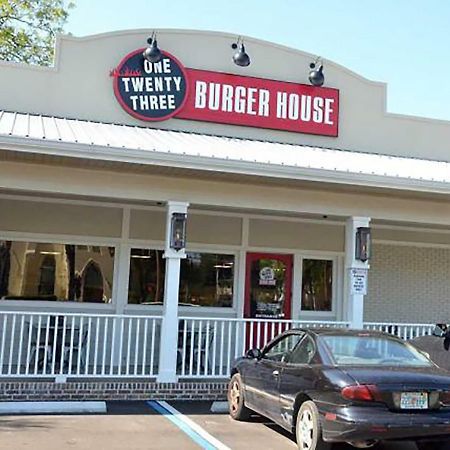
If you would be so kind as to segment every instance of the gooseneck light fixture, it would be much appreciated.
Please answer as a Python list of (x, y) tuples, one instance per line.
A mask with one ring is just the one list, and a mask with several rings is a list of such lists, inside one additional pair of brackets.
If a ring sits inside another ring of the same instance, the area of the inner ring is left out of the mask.
[(323, 72), (323, 65), (322, 61), (320, 57), (318, 57), (315, 61), (310, 64), (309, 80), (312, 85), (318, 87), (322, 86), (323, 85), (325, 80)]
[(148, 61), (151, 63), (155, 63), (159, 62), (162, 58), (163, 56), (161, 51), (158, 47), (157, 43), (156, 34), (154, 31), (151, 36), (146, 40), (149, 45), (150, 46), (146, 48), (143, 53), (143, 57)]
[(246, 52), (244, 44), (242, 37), (239, 37), (236, 43), (234, 43), (230, 46), (235, 50), (239, 49), (235, 53), (232, 58), (234, 63), (239, 66), (242, 67), (246, 67), (250, 65), (250, 58), (248, 54)]

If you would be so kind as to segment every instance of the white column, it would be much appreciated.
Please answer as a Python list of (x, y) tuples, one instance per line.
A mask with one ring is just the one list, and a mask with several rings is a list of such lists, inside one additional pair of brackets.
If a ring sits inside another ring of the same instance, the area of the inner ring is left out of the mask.
[(352, 285), (353, 280), (352, 269), (358, 269), (368, 271), (369, 267), (369, 263), (360, 261), (355, 258), (355, 253), (356, 235), (358, 227), (368, 227), (370, 223), (370, 218), (366, 217), (351, 217), (347, 219), (346, 225), (345, 246), (345, 286), (346, 298), (347, 320), (350, 321), (352, 328), (359, 329), (363, 329), (364, 303), (364, 295), (359, 293), (355, 293)]
[(166, 263), (164, 301), (161, 331), (161, 340), (160, 345), (158, 382), (177, 382), (176, 368), (177, 364), (178, 328), (178, 304), (180, 277), (180, 261), (186, 257), (184, 249), (177, 251), (170, 248), (171, 234), (171, 220), (173, 212), (187, 214), (188, 203), (182, 202), (168, 201), (167, 206), (165, 250), (164, 256)]

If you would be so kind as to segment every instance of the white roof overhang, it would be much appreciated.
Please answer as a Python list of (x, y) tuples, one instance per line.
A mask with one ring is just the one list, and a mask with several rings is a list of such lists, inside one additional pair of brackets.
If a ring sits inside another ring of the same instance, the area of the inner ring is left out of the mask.
[(273, 178), (322, 182), (440, 193), (450, 193), (450, 163), (445, 162), (314, 147), (216, 136), (133, 126), (110, 124), (3, 111), (0, 114), (0, 149), (53, 156), (100, 160), (136, 164), (171, 167)]

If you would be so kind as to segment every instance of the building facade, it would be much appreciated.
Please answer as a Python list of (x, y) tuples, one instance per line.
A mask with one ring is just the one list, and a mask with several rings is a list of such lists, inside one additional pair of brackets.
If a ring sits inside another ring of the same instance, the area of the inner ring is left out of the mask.
[[(251, 63), (246, 68), (233, 63), (235, 37), (227, 34), (163, 29), (156, 33), (164, 57), (155, 64), (143, 58), (148, 31), (138, 30), (83, 37), (59, 36), (54, 67), (46, 68), (0, 62), (0, 236), (0, 316), (3, 332), (0, 357), (3, 376), (136, 376), (142, 373), (168, 382), (183, 376), (224, 377), (228, 360), (253, 344), (261, 344), (287, 323), (393, 327), (410, 336), (450, 317), (450, 204), (450, 122), (390, 114), (386, 110), (386, 85), (366, 79), (333, 62), (323, 61), (324, 86), (312, 86), (308, 79), (314, 55), (250, 38), (244, 40)], [(173, 249), (172, 214), (187, 214), (187, 248)], [(372, 241), (370, 261), (358, 260), (355, 249), (358, 228), (370, 228)], [(65, 369), (76, 364), (72, 374)]]

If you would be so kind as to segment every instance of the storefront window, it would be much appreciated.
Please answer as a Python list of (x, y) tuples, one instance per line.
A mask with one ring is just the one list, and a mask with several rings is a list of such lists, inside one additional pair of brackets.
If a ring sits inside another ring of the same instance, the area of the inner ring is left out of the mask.
[(0, 300), (34, 300), (57, 301), (70, 301), (94, 303), (111, 303), (114, 267), (114, 247), (64, 244), (60, 243), (45, 243), (10, 241), (0, 241)]
[(234, 265), (235, 259), (233, 255), (229, 255), (206, 253), (197, 253), (189, 252), (186, 259), (182, 260), (181, 264), (180, 285), (180, 293), (179, 298), (180, 304), (192, 306), (225, 307), (232, 307), (234, 276)]
[(309, 311), (321, 311), (323, 312), (332, 311), (333, 283), (333, 261), (329, 260), (313, 259), (303, 259), (302, 282), (302, 310)]
[(165, 263), (162, 250), (138, 249), (131, 249), (128, 299), (128, 303), (133, 304), (163, 304), (165, 271)]
[[(181, 260), (179, 301), (180, 305), (191, 306), (231, 307), (233, 300), (234, 272), (234, 255), (228, 255), (208, 253), (187, 252), (187, 258)], [(131, 249), (128, 303), (133, 304), (162, 304), (164, 297), (165, 263), (162, 250), (138, 249)]]

